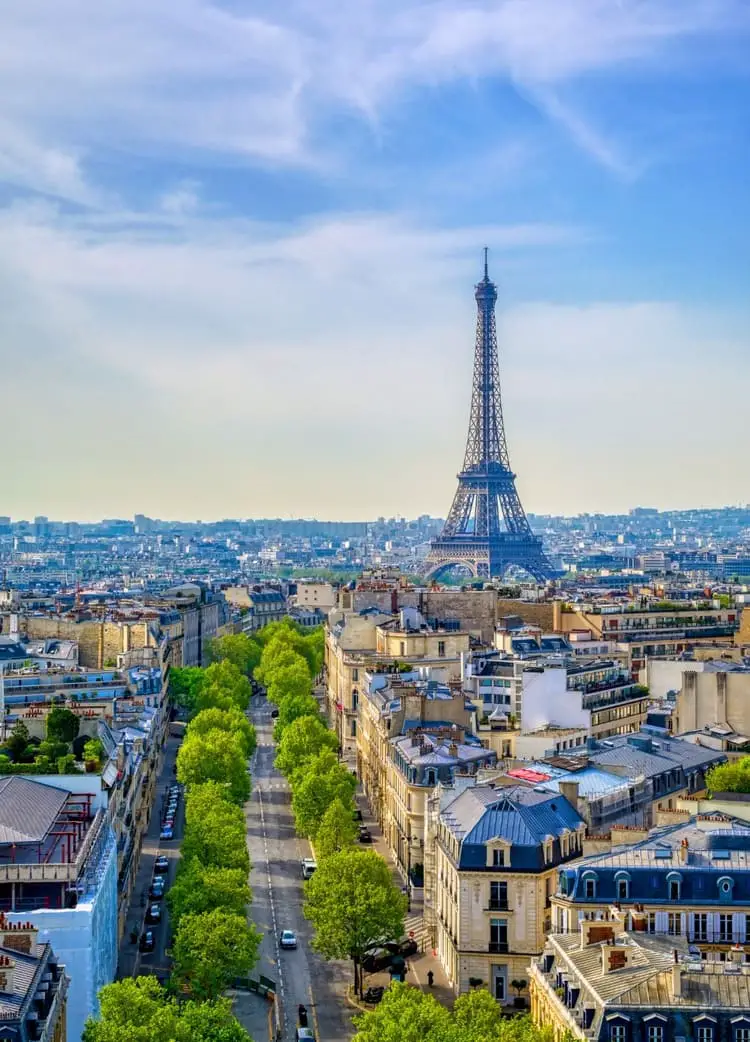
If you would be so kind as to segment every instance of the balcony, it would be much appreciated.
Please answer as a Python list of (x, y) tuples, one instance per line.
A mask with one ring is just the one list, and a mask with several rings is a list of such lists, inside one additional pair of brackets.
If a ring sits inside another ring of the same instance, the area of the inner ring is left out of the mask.
[(510, 910), (507, 899), (505, 900), (490, 900), (489, 904), (485, 910), (493, 912), (498, 911), (506, 912)]
[(509, 951), (509, 945), (507, 941), (490, 941), (488, 947), (488, 952), (491, 954), (507, 954)]

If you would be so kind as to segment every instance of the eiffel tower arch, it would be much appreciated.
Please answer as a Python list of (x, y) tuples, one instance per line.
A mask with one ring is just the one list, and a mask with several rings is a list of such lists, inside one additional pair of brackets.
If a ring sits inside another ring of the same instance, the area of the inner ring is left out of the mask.
[(487, 252), (485, 248), (484, 278), (476, 285), (477, 319), (472, 394), (468, 434), (463, 467), (458, 476), (458, 487), (441, 535), (432, 541), (426, 560), (426, 577), (434, 577), (456, 566), (462, 566), (477, 578), (502, 577), (511, 566), (518, 566), (539, 581), (553, 577), (555, 572), (543, 551), (541, 540), (533, 534), (517, 493), (514, 474), (510, 467), (502, 412), (495, 314), (497, 287), (489, 278)]

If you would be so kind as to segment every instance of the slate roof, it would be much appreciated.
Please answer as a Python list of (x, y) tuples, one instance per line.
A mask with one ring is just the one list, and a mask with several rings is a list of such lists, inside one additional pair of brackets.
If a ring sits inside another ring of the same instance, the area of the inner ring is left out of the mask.
[(557, 836), (565, 832), (577, 829), (582, 820), (573, 807), (562, 797), (536, 791), (525, 786), (497, 788), (490, 784), (476, 786), (461, 793), (443, 810), (443, 820), (452, 833), (466, 845), (481, 845), (500, 837), (513, 845), (524, 846), (537, 846), (550, 836)]
[(44, 784), (19, 775), (0, 777), (0, 844), (21, 844), (42, 842), (52, 827), (69, 794), (68, 791)]
[[(614, 766), (624, 767), (636, 775), (641, 774), (650, 777), (660, 774), (674, 766), (687, 770), (708, 765), (726, 759), (725, 754), (719, 751), (704, 748), (693, 743), (660, 737), (656, 739), (646, 733), (637, 735), (615, 736), (598, 743), (596, 748), (588, 753), (590, 760), (603, 767)], [(645, 743), (646, 748), (639, 748), (633, 740)]]
[(47, 943), (33, 943), (30, 954), (0, 946), (0, 954), (11, 958), (15, 964), (12, 992), (0, 992), (0, 1018), (10, 1019), (11, 1025), (13, 1018), (18, 1016), (25, 1004), (29, 991), (33, 984), (40, 965), (40, 961), (44, 959), (49, 948)]

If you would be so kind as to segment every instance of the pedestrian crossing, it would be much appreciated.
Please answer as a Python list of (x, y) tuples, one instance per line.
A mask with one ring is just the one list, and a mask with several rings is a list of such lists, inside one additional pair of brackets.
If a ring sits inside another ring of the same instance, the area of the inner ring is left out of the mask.
[(407, 937), (413, 935), (421, 951), (427, 950), (431, 945), (429, 934), (428, 930), (421, 915), (407, 915), (405, 922), (405, 934)]

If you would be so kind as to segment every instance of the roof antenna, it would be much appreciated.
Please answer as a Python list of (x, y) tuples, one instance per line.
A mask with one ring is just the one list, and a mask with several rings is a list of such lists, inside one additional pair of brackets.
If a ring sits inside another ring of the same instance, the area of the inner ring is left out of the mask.
[(484, 248), (484, 277), (485, 281), (489, 281), (488, 270), (488, 248), (486, 245)]

